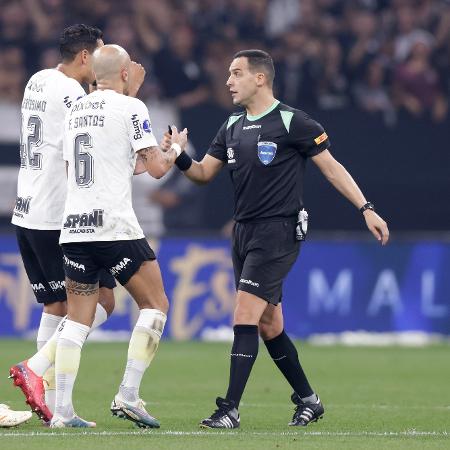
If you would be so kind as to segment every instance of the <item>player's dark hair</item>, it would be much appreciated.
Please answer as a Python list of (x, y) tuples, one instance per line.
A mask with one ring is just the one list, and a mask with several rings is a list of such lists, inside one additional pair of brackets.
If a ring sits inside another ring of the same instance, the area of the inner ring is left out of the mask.
[(250, 71), (255, 72), (259, 71), (264, 73), (268, 80), (270, 86), (272, 86), (275, 75), (275, 71), (273, 62), (272, 58), (269, 53), (262, 50), (256, 49), (250, 49), (248, 50), (243, 50), (236, 53), (233, 58), (234, 59), (241, 57), (247, 58)]
[(97, 41), (103, 37), (103, 32), (98, 28), (82, 24), (75, 24), (64, 29), (61, 35), (59, 43), (62, 60), (68, 62), (73, 61), (77, 53), (85, 49), (90, 53), (93, 53), (97, 46)]

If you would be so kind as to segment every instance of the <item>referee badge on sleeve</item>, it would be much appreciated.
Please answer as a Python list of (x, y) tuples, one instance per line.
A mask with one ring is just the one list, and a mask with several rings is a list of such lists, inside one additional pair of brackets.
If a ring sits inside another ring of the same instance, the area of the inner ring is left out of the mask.
[(277, 148), (277, 144), (273, 142), (263, 141), (259, 141), (257, 145), (258, 147), (258, 156), (261, 162), (265, 165), (266, 165), (270, 164), (273, 160), (276, 154)]

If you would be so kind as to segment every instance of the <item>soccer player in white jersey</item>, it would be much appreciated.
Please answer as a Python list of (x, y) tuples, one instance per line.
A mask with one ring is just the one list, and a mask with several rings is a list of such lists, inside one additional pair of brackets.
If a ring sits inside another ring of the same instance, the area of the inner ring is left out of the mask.
[[(22, 105), (22, 126), (20, 152), (20, 168), (18, 180), (18, 192), (12, 220), (15, 227), (20, 251), (24, 265), (37, 301), (44, 305), (37, 337), (37, 346), (39, 351), (53, 334), (67, 310), (62, 251), (59, 242), (67, 184), (66, 165), (62, 155), (64, 117), (76, 100), (86, 95), (80, 83), (92, 83), (94, 79), (91, 60), (93, 51), (103, 44), (101, 30), (78, 23), (65, 29), (60, 38), (61, 63), (54, 69), (41, 70), (32, 76), (26, 85)], [(46, 422), (50, 421), (55, 402), (54, 368), (50, 367), (44, 377), (45, 383), (23, 362), (13, 367), (10, 371), (16, 385), (20, 386), (33, 410)], [(101, 275), (101, 293), (94, 326), (100, 325), (114, 309), (114, 299), (112, 289), (115, 285), (114, 278), (104, 270)]]
[(72, 392), (80, 361), (81, 349), (88, 334), (99, 293), (99, 269), (106, 268), (126, 288), (138, 305), (140, 312), (130, 340), (127, 363), (122, 382), (111, 406), (112, 414), (131, 420), (142, 427), (159, 427), (159, 422), (147, 412), (139, 395), (139, 389), (144, 372), (155, 355), (164, 327), (169, 304), (164, 289), (160, 271), (154, 252), (149, 246), (139, 225), (132, 207), (131, 184), (132, 174), (146, 171), (155, 178), (161, 178), (171, 167), (187, 141), (187, 129), (180, 133), (174, 127), (171, 148), (166, 152), (161, 151), (152, 132), (148, 110), (142, 101), (127, 96), (130, 80), (130, 57), (124, 49), (115, 45), (107, 45), (96, 50), (93, 55), (93, 64), (98, 90), (73, 103), (65, 121), (64, 144), (64, 157), (68, 163), (68, 188), (60, 240), (63, 249), (68, 299), (68, 317), (63, 324), (56, 351), (55, 371), (56, 375), (56, 408), (50, 426), (56, 428), (74, 426), (94, 427), (96, 423), (86, 421), (75, 415), (72, 400)]

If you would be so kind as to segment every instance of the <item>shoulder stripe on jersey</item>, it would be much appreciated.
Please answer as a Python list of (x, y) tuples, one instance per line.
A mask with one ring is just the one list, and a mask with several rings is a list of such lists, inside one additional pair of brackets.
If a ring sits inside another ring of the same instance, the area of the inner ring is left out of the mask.
[(281, 113), (282, 120), (287, 131), (289, 133), (291, 121), (293, 117), (294, 113), (290, 111), (281, 111), (280, 109), (280, 115)]
[(243, 116), (243, 112), (242, 114), (230, 116), (228, 120), (227, 126), (227, 130), (228, 129), (237, 121)]

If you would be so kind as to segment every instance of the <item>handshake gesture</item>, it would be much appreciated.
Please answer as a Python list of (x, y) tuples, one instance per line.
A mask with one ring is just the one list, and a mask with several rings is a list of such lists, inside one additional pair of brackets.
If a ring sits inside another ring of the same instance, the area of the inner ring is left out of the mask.
[(162, 151), (166, 152), (170, 150), (172, 144), (177, 144), (180, 146), (181, 150), (185, 150), (187, 143), (187, 139), (188, 131), (185, 127), (182, 132), (179, 132), (176, 126), (172, 125), (173, 126), (169, 126), (169, 130), (165, 132), (162, 139), (160, 143), (160, 147)]
[(145, 148), (137, 152), (137, 157), (135, 165), (134, 174), (136, 175), (147, 172), (153, 177), (158, 179), (165, 175), (171, 168), (174, 165), (175, 161), (185, 149), (187, 142), (187, 136), (188, 132), (186, 128), (183, 131), (179, 132), (175, 125), (171, 129), (172, 134), (165, 133), (161, 141), (159, 146)]

